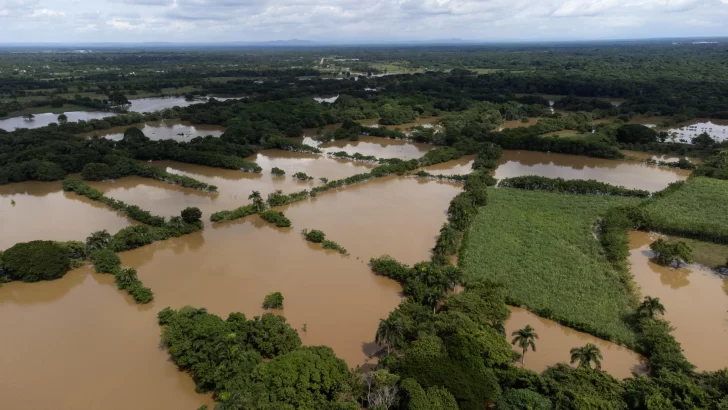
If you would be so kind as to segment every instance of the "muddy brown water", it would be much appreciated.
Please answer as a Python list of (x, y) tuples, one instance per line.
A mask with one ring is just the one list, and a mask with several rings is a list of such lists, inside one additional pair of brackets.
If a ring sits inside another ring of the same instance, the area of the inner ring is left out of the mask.
[[(536, 342), (536, 351), (529, 350), (525, 355), (523, 366), (533, 371), (540, 372), (559, 362), (570, 363), (570, 348), (581, 347), (589, 343), (597, 345), (603, 356), (602, 369), (608, 372), (614, 377), (622, 379), (632, 377), (633, 373), (642, 374), (646, 372), (646, 363), (640, 355), (624, 347), (602, 340), (590, 335), (563, 326), (553, 321), (539, 317), (524, 309), (510, 306), (511, 314), (505, 325), (508, 342), (512, 340), (512, 333), (529, 325), (534, 328), (538, 336)], [(522, 353), (519, 347), (514, 346), (515, 351)]]
[(644, 232), (630, 232), (631, 253), (630, 258), (632, 272), (643, 296), (658, 297), (666, 310), (665, 317), (675, 329), (672, 334), (682, 346), (686, 358), (700, 370), (711, 371), (728, 367), (728, 355), (720, 354), (728, 343), (728, 278), (713, 273), (710, 269), (697, 265), (692, 265), (678, 269), (660, 266), (651, 261), (653, 254), (648, 246), (660, 236)]
[[(91, 182), (108, 195), (165, 216), (175, 215), (186, 206), (200, 206), (205, 214), (205, 230), (120, 254), (123, 265), (137, 268), (140, 279), (155, 292), (155, 301), (142, 307), (114, 287), (112, 276), (93, 273), (88, 267), (74, 270), (58, 281), (33, 284), (9, 283), (0, 288), (0, 327), (14, 330), (0, 334), (0, 347), (13, 355), (0, 355), (0, 385), (11, 386), (0, 401), (6, 408), (21, 409), (54, 408), (62, 409), (89, 408), (125, 409), (139, 405), (139, 397), (148, 398), (149, 407), (163, 409), (196, 408), (211, 401), (209, 396), (195, 395), (192, 380), (168, 361), (166, 352), (159, 349), (159, 330), (155, 314), (164, 307), (200, 306), (223, 317), (238, 310), (250, 317), (264, 313), (260, 305), (266, 293), (278, 291), (285, 295), (283, 313), (307, 345), (327, 344), (351, 366), (375, 362), (377, 347), (373, 341), (377, 326), (401, 300), (399, 284), (373, 274), (367, 264), (369, 258), (389, 254), (408, 265), (428, 259), (450, 200), (462, 190), (461, 184), (394, 176), (382, 178), (331, 191), (281, 208), (293, 223), (293, 228), (277, 229), (255, 216), (217, 224), (208, 222), (210, 212), (233, 208), (249, 203), (247, 197), (254, 188), (266, 195), (276, 189), (290, 192), (314, 186), (319, 182), (295, 182), (290, 175), (298, 170), (332, 179), (367, 171), (371, 165), (278, 151), (265, 151), (254, 158), (265, 170), (262, 175), (172, 162), (154, 163), (174, 172), (191, 176), (220, 187), (220, 194), (212, 195), (144, 178), (124, 178), (114, 182)], [(83, 239), (92, 231), (105, 228), (112, 232), (130, 223), (111, 210), (87, 204), (83, 199), (68, 199), (57, 184), (44, 187), (44, 195), (15, 194), (16, 208), (29, 207), (23, 224), (40, 227), (27, 235), (18, 225), (3, 237), (9, 244), (40, 237), (42, 232), (63, 239)], [(509, 332), (527, 322), (540, 332), (538, 352), (528, 352), (525, 365), (537, 370), (568, 359), (568, 350), (594, 339), (523, 312), (515, 311), (508, 325)], [(604, 367), (618, 377), (628, 376), (640, 360), (617, 346), (604, 346)], [(350, 252), (347, 257), (306, 242), (299, 232), (303, 228), (320, 229)], [(288, 175), (279, 179), (269, 174), (273, 165), (285, 169)], [(21, 192), (40, 182), (0, 187)], [(89, 223), (89, 215), (97, 209), (103, 216), (97, 222)], [(41, 396), (34, 389), (38, 384), (52, 386)], [(64, 206), (80, 207), (77, 213), (62, 211)], [(38, 217), (63, 222), (38, 224)]]
[[(551, 178), (578, 179), (593, 179), (603, 182), (635, 189), (644, 189), (650, 191), (657, 191), (663, 189), (670, 183), (687, 179), (691, 171), (644, 164), (636, 161), (624, 160), (612, 160), (562, 154), (547, 153), (530, 151), (504, 151), (503, 155), (498, 161), (498, 167), (495, 172), (494, 176), (499, 179), (528, 175), (537, 175)], [(466, 174), (472, 171), (471, 167), (475, 156), (466, 156), (457, 160), (424, 168), (429, 172), (447, 174)]]
[(194, 125), (190, 122), (175, 120), (163, 120), (159, 121), (151, 121), (143, 123), (111, 128), (106, 130), (98, 130), (78, 135), (85, 138), (100, 137), (116, 141), (122, 140), (125, 131), (130, 127), (136, 127), (142, 130), (145, 135), (152, 140), (165, 140), (170, 139), (182, 142), (187, 142), (196, 137), (204, 137), (210, 135), (218, 137), (224, 133), (225, 128), (221, 126), (209, 125)]
[(99, 203), (73, 193), (66, 193), (62, 191), (60, 182), (45, 182), (30, 181), (0, 186), (0, 250), (7, 249), (16, 243), (37, 240), (54, 240), (59, 241), (78, 240), (83, 241), (93, 231), (107, 229), (113, 233), (135, 222)]
[[(395, 158), (410, 159), (422, 157), (429, 150), (436, 148), (436, 146), (429, 144), (412, 142), (404, 140), (400, 140), (369, 136), (360, 136), (357, 141), (343, 140), (339, 140), (327, 142), (317, 147), (327, 153), (332, 153), (342, 151), (346, 152), (350, 154), (359, 153), (363, 155), (371, 155), (380, 158)], [(310, 139), (304, 139), (304, 143), (312, 144), (316, 142)]]
[[(112, 276), (93, 273), (93, 269), (85, 267), (69, 272), (65, 277), (52, 282), (4, 284), (0, 291), (0, 343), (4, 353), (0, 355), (1, 408), (19, 410), (54, 409), (58, 410), (99, 409), (120, 410), (134, 408), (165, 409), (194, 409), (204, 404), (213, 405), (210, 396), (196, 394), (194, 383), (188, 375), (179, 371), (168, 359), (168, 353), (159, 348), (160, 329), (156, 322), (156, 314), (161, 306), (136, 306), (129, 296), (116, 289)], [(42, 394), (38, 393), (38, 386), (44, 386)]]

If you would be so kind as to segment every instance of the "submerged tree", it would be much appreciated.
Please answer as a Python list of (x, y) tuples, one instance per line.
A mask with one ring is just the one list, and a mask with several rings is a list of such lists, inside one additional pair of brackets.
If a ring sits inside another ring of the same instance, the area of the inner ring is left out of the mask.
[(654, 318), (656, 314), (665, 315), (665, 307), (661, 303), (659, 298), (653, 298), (647, 295), (641, 303), (637, 310), (638, 314), (645, 317)]
[(686, 243), (682, 241), (671, 243), (661, 238), (651, 244), (650, 249), (656, 254), (655, 259), (659, 264), (667, 266), (671, 265), (675, 263), (679, 266), (684, 263), (688, 264), (693, 262), (692, 250)]
[(391, 348), (401, 343), (404, 338), (404, 327), (401, 321), (397, 318), (389, 318), (387, 319), (381, 319), (376, 334), (375, 340), (378, 344), (386, 346), (387, 350), (390, 354)]
[(265, 210), (266, 206), (265, 202), (262, 197), (259, 191), (253, 191), (251, 195), (247, 198), (253, 201), (253, 206), (256, 211), (257, 212), (261, 212)]
[(591, 343), (587, 343), (584, 347), (571, 349), (570, 352), (571, 358), (570, 363), (574, 363), (578, 361), (578, 368), (586, 367), (591, 369), (591, 363), (594, 362), (596, 369), (601, 369), (601, 365), (602, 355), (599, 348), (595, 345)]
[(525, 325), (527, 326), (512, 333), (514, 337), (511, 343), (513, 345), (518, 345), (522, 350), (522, 356), (521, 361), (523, 365), (525, 355), (529, 348), (530, 347), (532, 351), (536, 352), (535, 340), (539, 338), (534, 328), (529, 325)]

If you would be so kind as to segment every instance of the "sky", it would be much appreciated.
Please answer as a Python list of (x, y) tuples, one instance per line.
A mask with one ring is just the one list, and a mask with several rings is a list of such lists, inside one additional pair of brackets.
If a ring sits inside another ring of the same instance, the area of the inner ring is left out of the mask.
[(728, 36), (728, 0), (0, 0), (0, 43), (159, 42), (248, 42), (299, 39), (327, 42), (371, 42), (458, 39), (481, 41), (546, 40), (575, 40)]

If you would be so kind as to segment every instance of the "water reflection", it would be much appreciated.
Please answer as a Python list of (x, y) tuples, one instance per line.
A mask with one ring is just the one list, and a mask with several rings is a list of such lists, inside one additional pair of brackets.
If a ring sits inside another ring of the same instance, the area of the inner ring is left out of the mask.
[(204, 137), (210, 135), (218, 137), (224, 133), (224, 127), (212, 125), (194, 125), (190, 122), (175, 120), (163, 120), (159, 121), (151, 121), (143, 123), (111, 128), (106, 130), (98, 130), (78, 135), (85, 138), (96, 137), (101, 137), (117, 141), (122, 139), (125, 131), (130, 127), (136, 127), (142, 130), (145, 135), (152, 140), (165, 140), (170, 139), (181, 142), (187, 142), (196, 137)]
[[(524, 328), (527, 324), (534, 328), (539, 337), (536, 341), (536, 350), (527, 352), (524, 359), (524, 367), (537, 372), (542, 372), (548, 367), (561, 362), (570, 363), (570, 348), (583, 346), (587, 343), (592, 343), (598, 346), (603, 356), (602, 368), (613, 376), (622, 379), (630, 377), (635, 373), (642, 374), (646, 372), (646, 362), (640, 355), (624, 347), (599, 339), (595, 337), (563, 326), (553, 321), (539, 317), (522, 308), (510, 307), (511, 315), (505, 325), (507, 337), (510, 343), (512, 332)], [(515, 352), (522, 353), (515, 345), (514, 347)]]
[(687, 359), (701, 370), (718, 370), (728, 366), (728, 356), (714, 354), (723, 350), (728, 342), (728, 295), (725, 291), (726, 279), (714, 273), (710, 269), (697, 265), (691, 265), (685, 268), (675, 269), (658, 265), (649, 260), (654, 255), (649, 249), (649, 244), (653, 242), (658, 236), (643, 232), (631, 232), (630, 237), (631, 255), (630, 260), (635, 280), (640, 287), (642, 295), (658, 297), (666, 309), (665, 317), (675, 328), (673, 334), (681, 344)]

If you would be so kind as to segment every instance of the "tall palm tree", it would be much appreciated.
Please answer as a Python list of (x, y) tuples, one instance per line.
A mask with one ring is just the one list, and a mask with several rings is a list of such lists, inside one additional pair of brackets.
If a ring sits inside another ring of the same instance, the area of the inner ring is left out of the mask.
[(535, 340), (539, 338), (534, 328), (529, 325), (525, 325), (527, 326), (512, 333), (514, 337), (511, 343), (513, 345), (517, 345), (521, 348), (523, 352), (521, 361), (523, 365), (525, 357), (527, 351), (530, 347), (532, 351), (536, 351)]
[(387, 353), (390, 353), (392, 347), (402, 342), (404, 338), (404, 328), (400, 319), (389, 318), (387, 319), (381, 319), (376, 334), (375, 340), (378, 344), (387, 346)]
[(596, 369), (601, 369), (601, 364), (602, 356), (600, 351), (598, 347), (591, 343), (587, 343), (584, 347), (578, 348), (574, 348), (570, 350), (571, 358), (570, 364), (571, 363), (579, 362), (578, 367), (580, 368), (585, 367), (591, 369), (591, 362), (594, 362)]
[(86, 240), (86, 245), (87, 253), (91, 254), (90, 253), (96, 250), (99, 250), (104, 248), (108, 245), (112, 238), (110, 234), (105, 230), (92, 233)]
[(259, 191), (253, 191), (251, 195), (247, 198), (253, 201), (253, 205), (256, 210), (256, 212), (261, 212), (265, 210), (265, 202), (262, 197)]
[(661, 303), (659, 298), (653, 298), (647, 295), (638, 308), (637, 313), (650, 318), (654, 318), (656, 314), (664, 315), (666, 310), (664, 306)]

